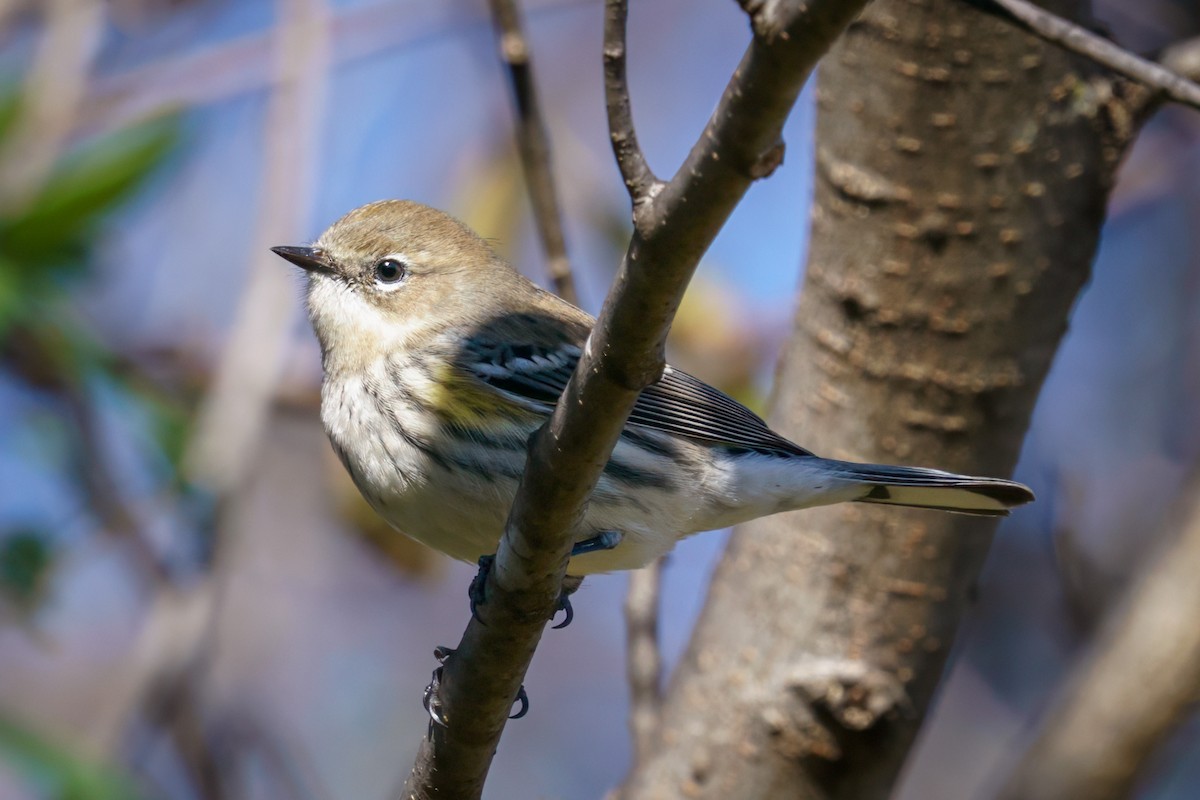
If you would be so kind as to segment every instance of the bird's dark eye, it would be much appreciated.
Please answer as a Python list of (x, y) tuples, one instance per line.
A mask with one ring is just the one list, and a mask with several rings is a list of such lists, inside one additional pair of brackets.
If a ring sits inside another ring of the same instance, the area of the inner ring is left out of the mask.
[(374, 269), (374, 274), (377, 282), (385, 284), (393, 284), (399, 282), (405, 275), (406, 271), (403, 263), (393, 258), (387, 258), (376, 262)]

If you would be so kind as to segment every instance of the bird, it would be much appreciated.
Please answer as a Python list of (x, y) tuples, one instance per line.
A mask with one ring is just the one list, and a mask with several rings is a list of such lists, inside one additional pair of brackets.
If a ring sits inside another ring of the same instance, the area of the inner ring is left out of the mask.
[[(450, 215), (411, 200), (385, 200), (356, 208), (337, 220), (311, 245), (273, 247), (272, 251), (307, 272), (306, 305), (322, 358), (321, 420), (330, 442), (364, 498), (393, 528), (454, 558), (475, 564), (495, 553), (527, 458), (527, 440), (548, 418), (580, 358), (595, 320), (582, 310), (534, 284), (503, 259), (489, 243)], [(782, 512), (844, 502), (896, 505), (996, 517), (1035, 498), (1028, 486), (1010, 480), (962, 475), (928, 468), (861, 463), (819, 457), (776, 432), (744, 405), (692, 375), (668, 365), (658, 381), (642, 390), (572, 537), (567, 574), (574, 577), (640, 568), (670, 551), (681, 538)]]

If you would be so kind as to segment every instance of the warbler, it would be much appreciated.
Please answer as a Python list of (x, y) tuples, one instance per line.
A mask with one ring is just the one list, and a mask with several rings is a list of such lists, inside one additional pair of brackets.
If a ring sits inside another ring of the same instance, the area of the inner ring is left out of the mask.
[[(311, 246), (280, 246), (272, 251), (307, 271), (307, 310), (321, 349), (324, 373), (320, 416), (331, 443), (367, 502), (396, 529), (455, 558), (473, 563), (495, 552), (525, 463), (527, 439), (548, 417), (574, 370), (595, 319), (532, 283), (503, 260), (489, 244), (451, 216), (415, 202), (394, 200), (365, 205), (341, 217)], [(848, 501), (891, 504), (999, 517), (1034, 497), (1021, 483), (921, 468), (862, 464), (821, 458), (772, 431), (763, 420), (735, 400), (685, 372), (667, 366), (660, 380), (641, 393), (575, 531), (569, 576), (638, 568), (667, 552), (683, 537), (784, 511)]]

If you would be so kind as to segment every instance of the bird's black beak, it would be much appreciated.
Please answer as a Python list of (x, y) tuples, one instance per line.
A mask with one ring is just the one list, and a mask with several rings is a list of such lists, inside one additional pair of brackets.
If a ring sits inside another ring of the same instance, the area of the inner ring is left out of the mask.
[(331, 274), (335, 272), (332, 260), (326, 252), (320, 248), (297, 246), (277, 246), (271, 248), (272, 252), (306, 271), (320, 273)]

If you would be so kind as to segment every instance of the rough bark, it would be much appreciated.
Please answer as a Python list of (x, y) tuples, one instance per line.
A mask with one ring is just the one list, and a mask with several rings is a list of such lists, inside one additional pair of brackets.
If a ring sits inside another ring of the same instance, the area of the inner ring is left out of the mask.
[[(1134, 132), (1147, 94), (1001, 21), (952, 0), (877, 0), (824, 60), (818, 82), (817, 181), (809, 259), (792, 338), (780, 363), (772, 420), (778, 429), (824, 456), (896, 463), (916, 463), (976, 474), (1007, 475), (1014, 467), (1036, 398), (1091, 264), (1116, 168)], [(889, 795), (934, 692), (972, 584), (989, 547), (993, 524), (973, 518), (868, 506), (842, 506), (762, 519), (736, 532), (714, 579), (707, 605), (665, 702), (657, 756), (639, 765), (626, 784), (626, 797), (881, 798)], [(1080, 6), (1059, 1), (1052, 10), (1078, 19)]]

